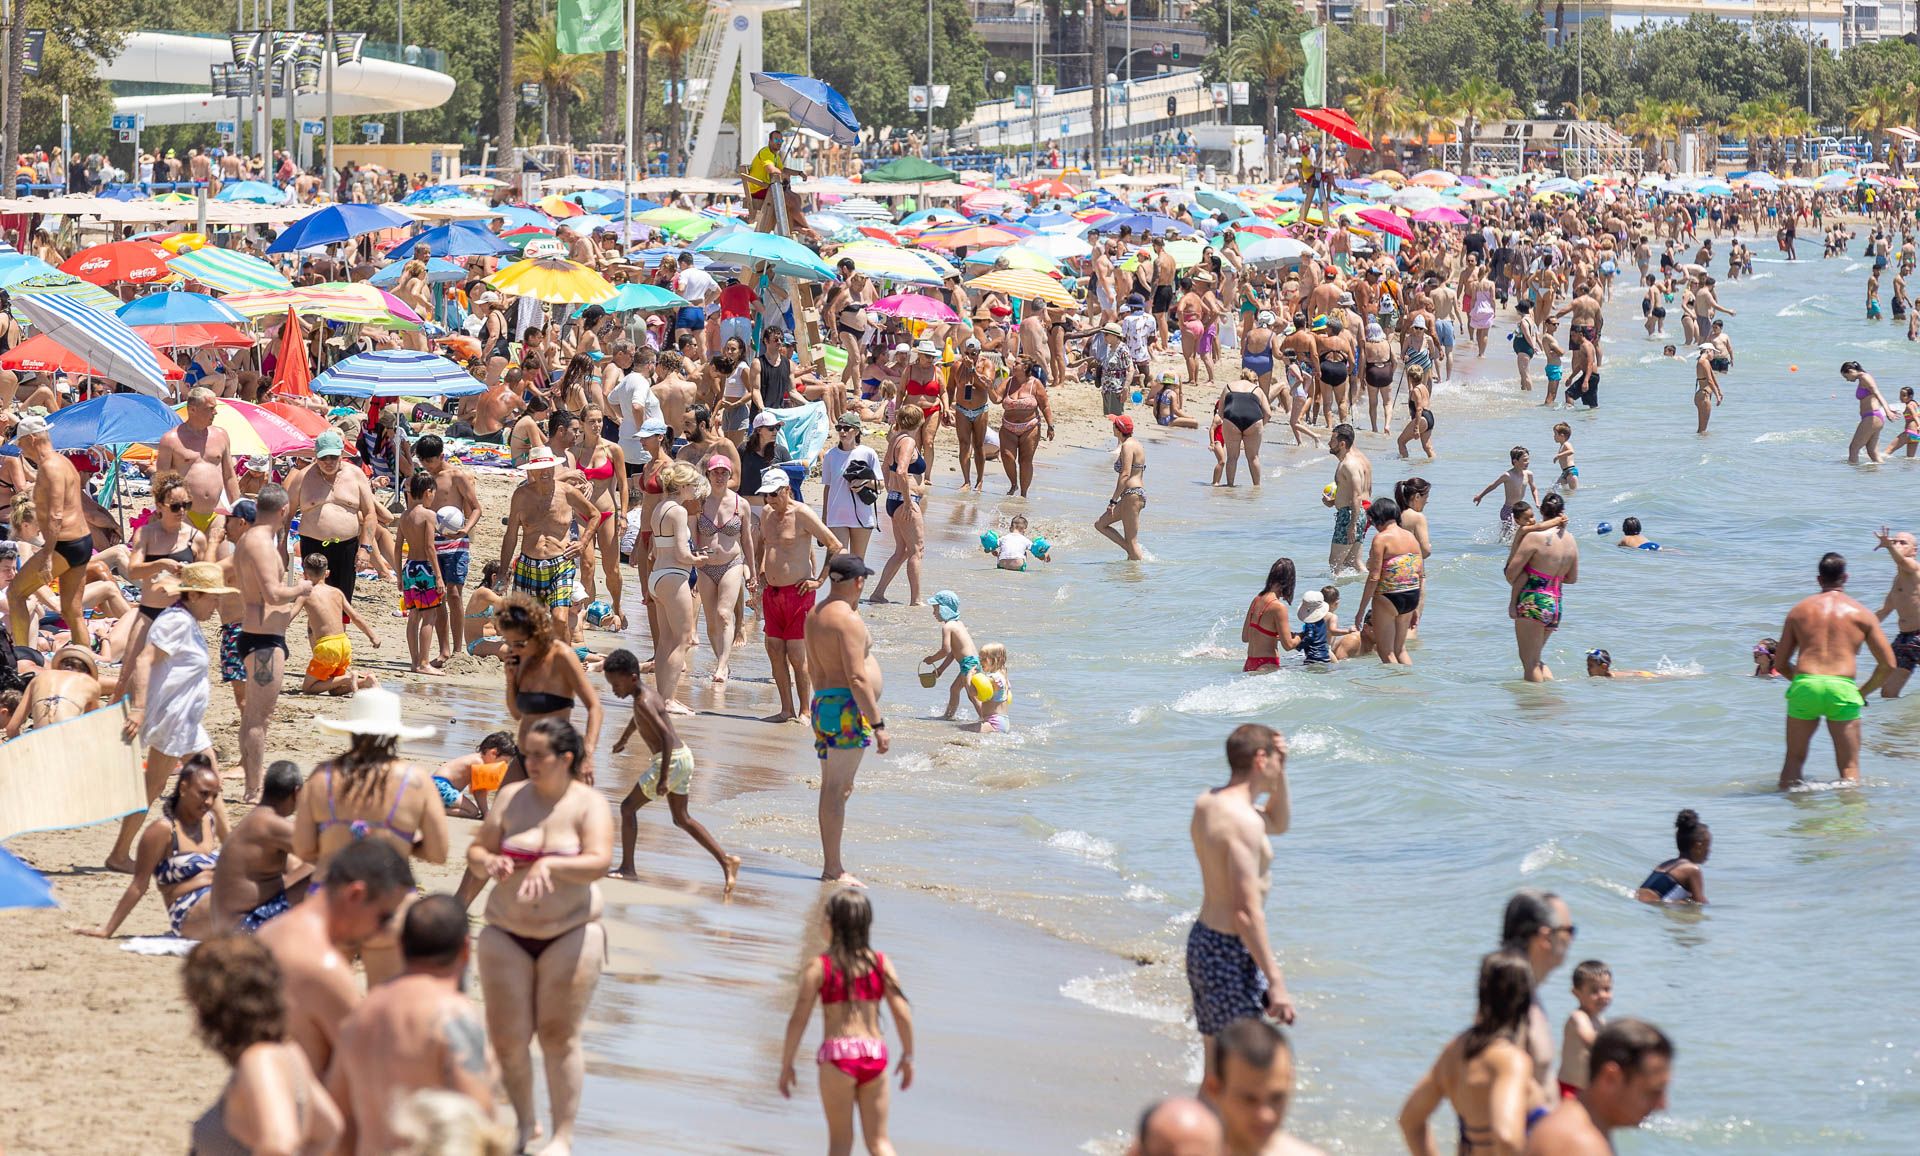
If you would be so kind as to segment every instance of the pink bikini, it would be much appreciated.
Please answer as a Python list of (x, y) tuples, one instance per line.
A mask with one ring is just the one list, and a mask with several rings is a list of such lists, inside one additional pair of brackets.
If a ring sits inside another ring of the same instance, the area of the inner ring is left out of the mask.
[[(885, 1040), (867, 1037), (841, 1036), (823, 1040), (816, 1056), (817, 1063), (830, 1063), (860, 1086), (885, 1076), (888, 1059)], [(872, 968), (864, 975), (854, 980), (850, 991), (847, 980), (827, 953), (819, 956), (824, 972), (819, 994), (820, 1002), (824, 1005), (850, 1001), (877, 1002), (886, 996), (885, 957), (876, 951)]]

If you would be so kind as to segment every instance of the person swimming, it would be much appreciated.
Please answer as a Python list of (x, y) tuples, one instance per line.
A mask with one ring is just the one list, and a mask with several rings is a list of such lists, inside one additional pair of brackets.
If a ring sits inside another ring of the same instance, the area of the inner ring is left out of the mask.
[(1653, 904), (1705, 903), (1703, 866), (1711, 852), (1711, 832), (1692, 809), (1683, 809), (1675, 818), (1675, 836), (1678, 855), (1657, 865), (1638, 888), (1636, 898), (1642, 902)]

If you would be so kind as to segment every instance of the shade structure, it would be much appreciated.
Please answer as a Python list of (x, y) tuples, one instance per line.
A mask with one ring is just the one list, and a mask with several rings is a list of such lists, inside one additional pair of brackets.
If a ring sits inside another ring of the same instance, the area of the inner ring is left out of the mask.
[(246, 323), (243, 315), (211, 296), (181, 291), (148, 294), (116, 309), (116, 315), (130, 326), (152, 326), (218, 323), (231, 325)]
[(608, 313), (676, 309), (692, 304), (687, 299), (662, 286), (643, 283), (623, 283), (616, 286), (615, 296), (599, 303)]
[[(108, 378), (112, 376), (79, 354), (60, 346), (45, 334), (35, 334), (0, 356), (0, 369), (36, 373), (64, 373), (75, 376)], [(184, 377), (184, 372), (170, 362), (162, 360), (164, 376), (169, 380), (178, 380)]]
[(1412, 239), (1413, 233), (1406, 220), (1390, 210), (1378, 207), (1362, 209), (1355, 215), (1357, 219), (1380, 231), (1405, 239)]
[(483, 225), (470, 221), (459, 220), (418, 232), (385, 249), (387, 256), (398, 258), (410, 257), (419, 245), (425, 244), (432, 257), (494, 256), (512, 251), (512, 247)]
[(399, 350), (378, 350), (354, 355), (336, 364), (313, 381), (314, 391), (326, 395), (364, 398), (381, 397), (407, 397), (464, 396), (485, 392), (485, 384), (442, 355), (423, 351)]
[(920, 284), (939, 284), (947, 277), (958, 273), (950, 263), (929, 252), (902, 249), (873, 242), (859, 242), (836, 250), (829, 257), (836, 265), (840, 259), (852, 260), (856, 270), (871, 277)]
[(1373, 144), (1362, 134), (1353, 118), (1343, 110), (1334, 108), (1294, 108), (1295, 114), (1308, 124), (1328, 133), (1343, 143), (1352, 147), (1371, 151)]
[(279, 417), (304, 434), (314, 438), (331, 428), (329, 422), (320, 414), (301, 406), (279, 401), (271, 401), (261, 404), (260, 408)]
[[(439, 257), (430, 257), (427, 261), (426, 277), (430, 284), (443, 284), (463, 280), (467, 275), (464, 267)], [(398, 285), (411, 258), (398, 257), (369, 278), (367, 283), (383, 289), (392, 289)]]
[(212, 200), (220, 202), (241, 202), (261, 204), (283, 204), (289, 200), (288, 191), (260, 181), (241, 181), (224, 185)]
[(832, 267), (811, 250), (788, 237), (745, 229), (729, 229), (724, 232), (710, 233), (693, 246), (693, 250), (743, 263), (768, 264), (776, 275), (819, 281), (832, 280), (835, 275)]
[(534, 258), (516, 262), (501, 269), (485, 279), (486, 283), (506, 293), (556, 304), (591, 304), (604, 302), (614, 296), (614, 286), (593, 269), (573, 261), (557, 258)]
[(311, 370), (307, 352), (304, 332), (296, 310), (288, 306), (281, 334), (281, 344), (277, 355), (273, 389), (269, 392), (277, 396), (312, 397)]
[(43, 908), (57, 906), (48, 881), (29, 866), (4, 849), (0, 847), (0, 908)]
[(57, 271), (28, 278), (7, 287), (15, 302), (15, 315), (24, 323), (27, 319), (18, 310), (18, 300), (30, 296), (54, 296), (68, 298), (110, 313), (119, 308), (120, 300), (104, 288), (56, 270)]
[(1076, 304), (1075, 298), (1059, 281), (1042, 273), (1023, 270), (996, 270), (966, 282), (970, 287), (1001, 292), (1011, 297), (1026, 300), (1041, 300), (1055, 305), (1070, 306)]
[(414, 227), (414, 220), (399, 211), (378, 205), (349, 203), (326, 206), (294, 222), (276, 238), (267, 250), (270, 254), (286, 253), (338, 243), (363, 235), (393, 229), (409, 229)]
[(753, 72), (750, 77), (755, 92), (784, 111), (801, 127), (827, 137), (841, 145), (858, 144), (861, 125), (845, 97), (823, 80), (798, 74), (777, 72)]
[(231, 325), (220, 323), (190, 323), (178, 325), (133, 325), (134, 331), (150, 344), (163, 349), (212, 347), (226, 349), (245, 349), (254, 347), (258, 342), (254, 336)]
[[(59, 410), (48, 417), (49, 433), (54, 450), (62, 452), (84, 451), (99, 446), (153, 445), (168, 431), (181, 423), (180, 418), (159, 399), (140, 394), (111, 393)], [(18, 445), (8, 445), (4, 452), (18, 454)]]
[(871, 184), (894, 183), (922, 183), (938, 181), (957, 181), (960, 174), (914, 156), (901, 156), (876, 167), (862, 171), (861, 182)]
[[(220, 399), (216, 402), (213, 426), (227, 433), (235, 456), (275, 456), (313, 449), (314, 438), (297, 428), (280, 416), (254, 404), (230, 399)], [(184, 403), (174, 411), (183, 416), (186, 408)]]
[(944, 302), (922, 294), (897, 294), (877, 299), (868, 308), (882, 315), (917, 321), (935, 323), (950, 323), (959, 321), (959, 315)]
[(173, 271), (191, 280), (223, 292), (235, 293), (291, 289), (291, 281), (270, 263), (236, 250), (207, 247), (170, 258), (168, 265)]
[(38, 333), (51, 339), (53, 343), (85, 359), (99, 374), (153, 396), (165, 395), (167, 378), (179, 372), (118, 317), (70, 298), (46, 295), (15, 297), (15, 307), (25, 313)]
[(918, 245), (951, 251), (962, 247), (979, 248), (1010, 245), (1019, 239), (1015, 234), (993, 226), (969, 224), (929, 229), (921, 234)]
[(62, 271), (97, 285), (119, 283), (144, 284), (173, 276), (167, 262), (172, 255), (159, 245), (147, 241), (129, 240), (94, 246), (76, 252), (58, 267)]

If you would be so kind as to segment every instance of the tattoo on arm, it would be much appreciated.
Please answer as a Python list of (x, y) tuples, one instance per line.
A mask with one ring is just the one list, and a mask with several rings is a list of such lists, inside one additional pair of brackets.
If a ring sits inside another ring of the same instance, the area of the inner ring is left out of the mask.
[(443, 1025), (442, 1036), (451, 1075), (455, 1069), (476, 1077), (485, 1077), (488, 1071), (487, 1048), (484, 1030), (469, 1010), (449, 1014)]

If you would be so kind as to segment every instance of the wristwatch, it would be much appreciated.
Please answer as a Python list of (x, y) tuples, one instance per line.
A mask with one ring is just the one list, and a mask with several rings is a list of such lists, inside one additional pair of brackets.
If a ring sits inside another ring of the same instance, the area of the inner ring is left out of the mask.
[(886, 729), (886, 722), (884, 718), (879, 720), (874, 720), (869, 723), (870, 729), (877, 731)]

